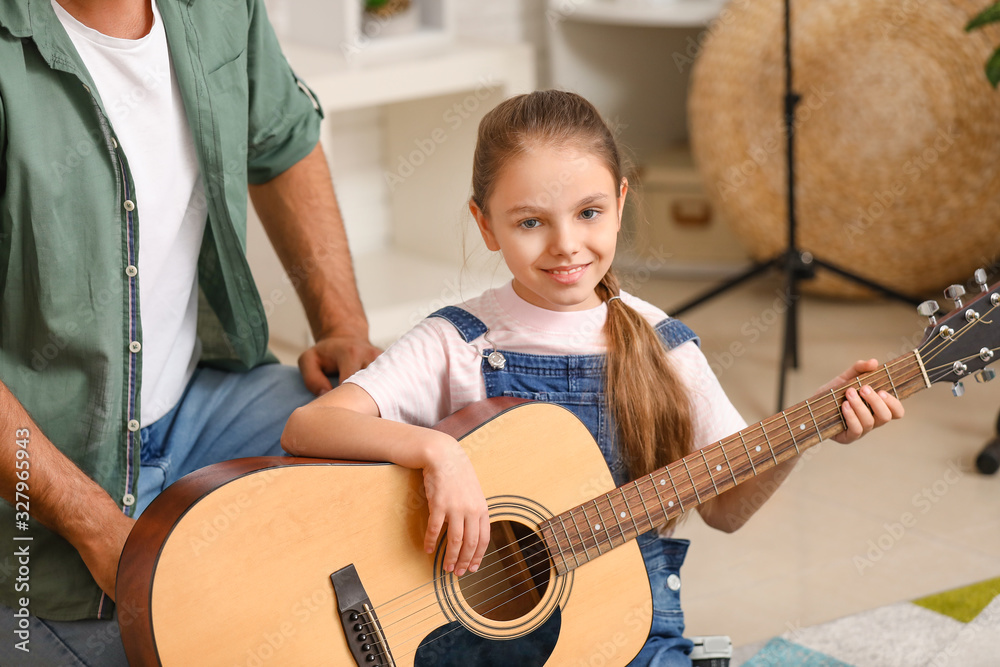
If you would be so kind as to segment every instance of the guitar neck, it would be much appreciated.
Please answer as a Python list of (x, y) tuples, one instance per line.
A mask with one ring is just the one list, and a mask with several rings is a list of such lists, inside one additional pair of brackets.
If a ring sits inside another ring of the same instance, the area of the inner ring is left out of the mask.
[(877, 391), (885, 390), (902, 400), (931, 385), (918, 352), (914, 350), (837, 389), (817, 395), (638, 479), (543, 522), (540, 530), (558, 571), (565, 573), (621, 545), (712, 498), (777, 466), (824, 440), (846, 430), (841, 407), (848, 389), (869, 385)]

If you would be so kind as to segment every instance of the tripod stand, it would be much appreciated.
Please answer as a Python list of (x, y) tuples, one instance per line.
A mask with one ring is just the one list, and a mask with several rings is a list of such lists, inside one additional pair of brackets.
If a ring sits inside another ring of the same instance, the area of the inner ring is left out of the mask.
[(801, 98), (793, 89), (791, 45), (791, 21), (790, 0), (784, 0), (785, 69), (784, 121), (787, 140), (787, 248), (772, 258), (755, 264), (744, 272), (673, 309), (669, 315), (675, 317), (772, 268), (780, 269), (784, 275), (786, 310), (778, 394), (778, 412), (783, 408), (788, 368), (798, 368), (798, 308), (800, 293), (799, 282), (814, 278), (818, 266), (888, 297), (916, 306), (918, 300), (848, 271), (799, 248), (797, 244), (797, 226), (795, 192), (795, 110)]

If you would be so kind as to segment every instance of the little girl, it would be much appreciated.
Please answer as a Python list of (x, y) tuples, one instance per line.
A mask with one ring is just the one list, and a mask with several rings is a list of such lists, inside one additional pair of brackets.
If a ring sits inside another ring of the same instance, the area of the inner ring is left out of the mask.
[[(711, 372), (692, 331), (657, 308), (620, 290), (611, 268), (628, 185), (613, 136), (592, 105), (575, 94), (545, 90), (506, 100), (482, 118), (474, 159), (470, 209), (488, 249), (500, 253), (514, 277), (511, 283), (457, 306), (442, 309), (416, 326), (368, 367), (337, 388), (295, 412), (287, 424), (281, 444), (292, 454), (359, 460), (388, 461), (422, 471), (430, 510), (424, 548), (432, 553), (446, 523), (445, 569), (460, 576), (479, 567), (491, 535), (488, 508), (473, 468), (456, 439), (428, 427), (470, 403), (493, 396), (514, 396), (555, 402), (573, 411), (592, 432), (618, 486), (746, 427)], [(650, 638), (631, 665), (690, 665), (691, 642), (684, 638), (678, 575), (689, 541), (669, 538), (670, 525), (638, 538), (652, 588), (654, 613)], [(733, 531), (748, 520), (744, 499), (767, 497), (786, 475), (794, 459), (697, 507), (707, 524), (722, 530)], [(865, 387), (849, 390), (841, 410), (848, 429), (837, 438), (846, 443), (904, 413), (897, 398)], [(872, 360), (857, 363), (829, 385), (838, 386), (878, 365)]]

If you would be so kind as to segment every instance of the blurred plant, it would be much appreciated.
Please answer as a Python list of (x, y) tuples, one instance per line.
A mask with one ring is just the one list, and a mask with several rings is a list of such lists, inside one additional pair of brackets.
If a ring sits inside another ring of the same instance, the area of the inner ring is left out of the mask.
[(364, 0), (364, 8), (366, 12), (384, 18), (388, 18), (394, 15), (402, 12), (409, 8), (411, 4), (411, 0)]
[[(984, 10), (969, 22), (965, 27), (965, 31), (970, 31), (984, 26), (991, 23), (1000, 22), (1000, 1)], [(1000, 83), (1000, 46), (994, 52), (985, 65), (985, 71), (987, 78), (995, 89)]]

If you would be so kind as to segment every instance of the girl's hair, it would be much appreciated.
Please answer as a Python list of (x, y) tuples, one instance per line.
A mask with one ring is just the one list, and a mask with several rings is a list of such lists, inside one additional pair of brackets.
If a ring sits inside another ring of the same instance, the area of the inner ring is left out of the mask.
[[(659, 337), (651, 325), (636, 311), (619, 299), (610, 299), (621, 292), (617, 278), (609, 270), (595, 290), (609, 308), (604, 330), (607, 345), (605, 391), (609, 408), (618, 428), (619, 443), (631, 476), (634, 480), (689, 453), (693, 436), (689, 399)], [(484, 214), (498, 177), (512, 159), (537, 145), (572, 146), (602, 159), (619, 187), (623, 181), (623, 165), (614, 136), (591, 103), (578, 95), (568, 92), (549, 90), (522, 95), (506, 100), (485, 115), (480, 124), (473, 166), (472, 199)]]

